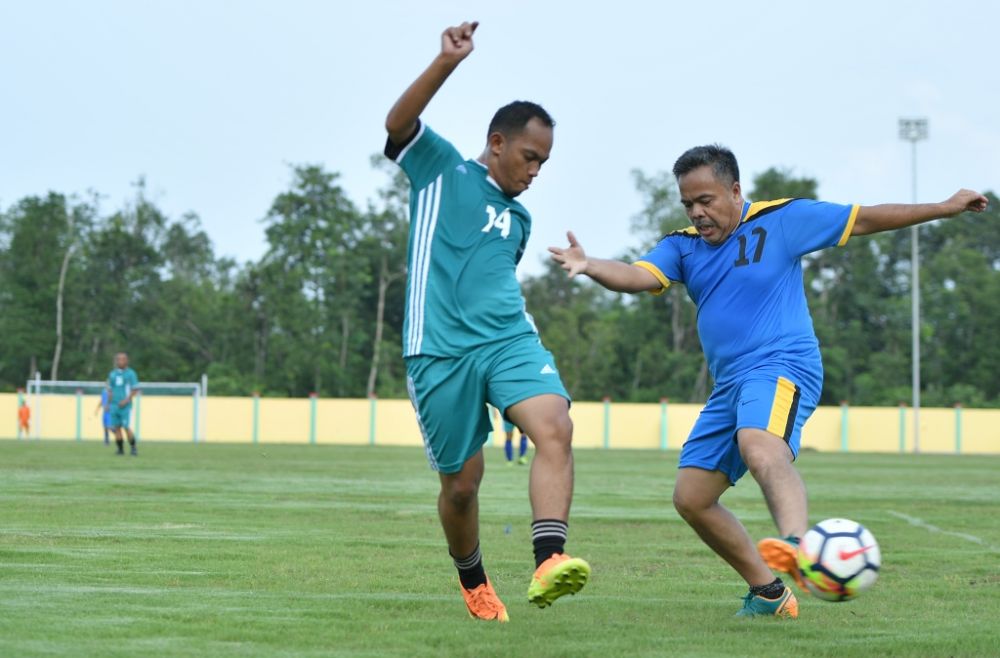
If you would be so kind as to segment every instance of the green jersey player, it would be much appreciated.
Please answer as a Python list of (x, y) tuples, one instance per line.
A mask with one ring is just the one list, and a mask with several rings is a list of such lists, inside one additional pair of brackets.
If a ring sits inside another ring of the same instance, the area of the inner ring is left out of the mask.
[(107, 385), (111, 427), (114, 433), (117, 447), (116, 455), (123, 455), (123, 432), (127, 436), (132, 456), (136, 456), (137, 452), (135, 435), (130, 426), (130, 418), (133, 400), (139, 390), (139, 380), (137, 374), (129, 365), (129, 357), (125, 351), (115, 354), (115, 368), (108, 374)]
[(386, 155), (399, 164), (411, 182), (408, 276), (403, 343), (410, 395), (425, 442), (428, 459), (440, 476), (439, 515), (469, 613), (475, 618), (507, 622), (507, 611), (485, 574), (480, 550), (478, 526), (478, 491), (484, 468), (482, 448), (492, 429), (486, 405), (487, 401), (530, 436), (536, 447), (529, 484), (533, 515), (532, 532), (536, 570), (528, 591), (528, 600), (542, 608), (583, 587), (591, 570), (585, 561), (564, 554), (573, 483), (572, 426), (568, 413), (569, 397), (561, 382), (552, 355), (541, 345), (525, 306), (515, 271), (530, 233), (530, 214), (515, 198), (530, 185), (551, 153), (554, 121), (540, 105), (519, 100), (500, 109), (489, 125), (486, 148), (477, 159), (464, 159), (452, 145), (420, 119), (420, 115), (447, 78), (473, 50), (472, 36), (478, 23), (465, 23), (443, 31), (441, 52), (402, 95), (387, 115)]

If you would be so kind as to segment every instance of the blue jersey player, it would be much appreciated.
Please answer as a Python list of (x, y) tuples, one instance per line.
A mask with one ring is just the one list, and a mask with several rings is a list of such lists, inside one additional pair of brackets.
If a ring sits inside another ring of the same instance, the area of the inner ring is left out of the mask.
[[(692, 148), (676, 161), (673, 170), (692, 227), (670, 233), (635, 264), (589, 258), (570, 232), (568, 248), (550, 248), (552, 256), (572, 276), (584, 274), (613, 291), (663, 293), (670, 285), (684, 285), (698, 312), (698, 331), (715, 386), (681, 453), (673, 498), (675, 507), (703, 541), (732, 566), (750, 586), (740, 616), (771, 615), (796, 618), (799, 606), (793, 594), (771, 569), (789, 574), (802, 586), (796, 563), (796, 545), (808, 527), (806, 489), (792, 462), (798, 454), (801, 429), (819, 401), (823, 377), (820, 353), (804, 293), (801, 258), (811, 252), (845, 244), (851, 237), (907, 227), (933, 219), (986, 209), (986, 197), (963, 189), (944, 202), (932, 204), (842, 205), (802, 199), (788, 199), (750, 203), (742, 198), (737, 161), (730, 150), (715, 145)], [(742, 524), (718, 500), (748, 469), (760, 486), (781, 538), (763, 539), (756, 547)]]
[(110, 390), (106, 388), (101, 391), (100, 399), (94, 413), (101, 413), (102, 424), (104, 435), (104, 441), (105, 445), (110, 444), (109, 437), (113, 430), (112, 418), (110, 406)]
[(386, 119), (386, 155), (399, 164), (411, 183), (407, 289), (403, 341), (409, 392), (425, 442), (427, 457), (440, 478), (439, 515), (467, 607), (473, 618), (505, 622), (509, 614), (486, 576), (480, 550), (478, 520), (478, 489), (484, 470), (483, 446), (492, 430), (486, 402), (530, 435), (536, 446), (529, 486), (533, 514), (532, 533), (536, 569), (528, 590), (528, 600), (542, 608), (583, 587), (591, 570), (585, 561), (564, 554), (573, 483), (572, 426), (568, 413), (569, 399), (550, 353), (541, 345), (525, 307), (515, 270), (530, 234), (530, 214), (515, 198), (530, 186), (551, 151), (554, 121), (540, 105), (519, 100), (498, 110), (488, 128), (486, 147), (477, 159), (464, 159), (450, 143), (419, 118), (426, 106), (456, 67), (471, 53), (476, 23), (465, 23), (443, 31), (440, 53), (394, 104)]
[[(505, 435), (505, 444), (504, 446), (505, 454), (508, 465), (513, 465), (514, 461), (513, 436), (515, 429), (518, 429), (511, 421), (503, 420), (503, 428)], [(519, 429), (520, 433), (517, 464), (526, 465), (528, 462), (527, 456), (528, 442), (528, 435)]]

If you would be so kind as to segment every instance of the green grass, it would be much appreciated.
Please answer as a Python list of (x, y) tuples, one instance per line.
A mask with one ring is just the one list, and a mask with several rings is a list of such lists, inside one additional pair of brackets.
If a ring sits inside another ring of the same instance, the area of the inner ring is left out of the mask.
[[(524, 596), (532, 570), (525, 468), (503, 466), (499, 449), (490, 449), (482, 497), (482, 540), (487, 568), (511, 615), (506, 627), (467, 619), (435, 515), (436, 482), (419, 449), (387, 448), (144, 444), (139, 459), (115, 458), (102, 444), (0, 442), (0, 656), (573, 656), (956, 656), (997, 655), (1000, 645), (1000, 457), (975, 457), (806, 454), (798, 461), (810, 489), (813, 519), (844, 515), (870, 526), (881, 544), (885, 563), (878, 585), (856, 601), (836, 605), (802, 597), (798, 621), (734, 619), (744, 588), (734, 573), (704, 547), (669, 506), (677, 453), (578, 451), (577, 486), (569, 548), (592, 563), (595, 576), (584, 592), (545, 610), (530, 608)], [(748, 477), (723, 499), (758, 537), (772, 530), (757, 486)]]

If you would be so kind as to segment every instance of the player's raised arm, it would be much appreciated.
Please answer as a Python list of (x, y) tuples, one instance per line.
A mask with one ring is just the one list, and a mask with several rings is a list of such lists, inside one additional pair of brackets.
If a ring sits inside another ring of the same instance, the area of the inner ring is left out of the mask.
[(565, 248), (549, 247), (552, 259), (558, 263), (572, 278), (583, 273), (607, 289), (618, 292), (635, 293), (663, 289), (663, 284), (650, 272), (640, 267), (615, 260), (589, 258), (571, 231), (567, 235), (569, 246)]
[(938, 203), (916, 204), (888, 204), (860, 207), (850, 235), (857, 236), (898, 229), (940, 218), (952, 217), (966, 211), (979, 212), (985, 211), (989, 203), (985, 196), (972, 190), (962, 189), (945, 201)]
[(402, 144), (413, 135), (417, 126), (417, 120), (430, 101), (459, 63), (473, 51), (472, 36), (479, 23), (474, 21), (447, 28), (442, 34), (441, 51), (428, 67), (404, 92), (390, 110), (386, 118), (385, 126), (391, 141), (396, 144)]

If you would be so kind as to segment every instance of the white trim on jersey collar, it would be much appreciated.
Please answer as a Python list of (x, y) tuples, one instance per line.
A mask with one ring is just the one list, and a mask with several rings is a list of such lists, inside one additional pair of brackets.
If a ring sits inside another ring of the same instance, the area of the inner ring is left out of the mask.
[(497, 189), (506, 195), (506, 194), (498, 184), (492, 177), (488, 172), (488, 166), (476, 159), (471, 160), (481, 167), (487, 172), (486, 177), (487, 181), (493, 185)]

